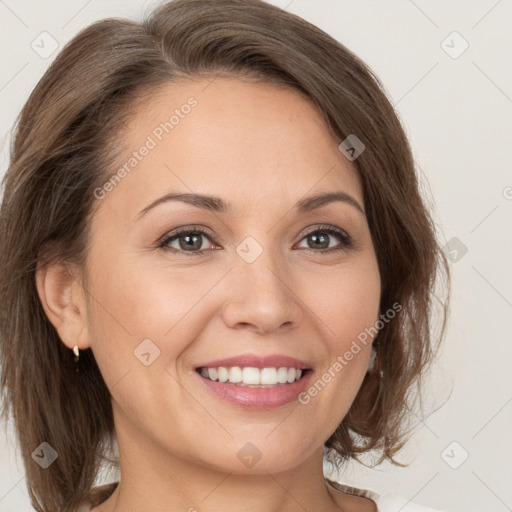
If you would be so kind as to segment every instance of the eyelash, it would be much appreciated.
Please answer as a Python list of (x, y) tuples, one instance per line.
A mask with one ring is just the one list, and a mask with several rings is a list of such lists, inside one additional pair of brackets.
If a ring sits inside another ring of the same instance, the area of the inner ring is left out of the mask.
[[(202, 256), (210, 250), (205, 250), (185, 251), (178, 249), (167, 247), (170, 242), (175, 240), (186, 234), (200, 234), (205, 236), (213, 243), (215, 243), (210, 234), (210, 233), (203, 229), (193, 226), (184, 228), (179, 231), (166, 234), (164, 238), (158, 243), (158, 248), (170, 251), (174, 253), (183, 253), (187, 256)], [(342, 229), (331, 226), (320, 226), (315, 229), (305, 234), (301, 239), (301, 241), (309, 235), (320, 233), (338, 236), (341, 240), (341, 244), (338, 246), (333, 248), (314, 250), (316, 249), (302, 249), (312, 253), (331, 253), (340, 250), (349, 248), (354, 245), (350, 236)]]

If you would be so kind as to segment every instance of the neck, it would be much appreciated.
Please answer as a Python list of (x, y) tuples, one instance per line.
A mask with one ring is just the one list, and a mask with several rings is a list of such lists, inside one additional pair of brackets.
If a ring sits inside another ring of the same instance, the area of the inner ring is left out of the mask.
[(243, 510), (247, 512), (294, 512), (306, 510), (320, 510), (329, 511), (340, 510), (326, 484), (323, 475), (323, 451), (322, 446), (297, 466), (288, 470), (275, 473), (264, 471), (257, 472), (257, 466), (252, 470), (241, 473), (231, 472), (180, 458), (159, 449), (147, 442), (133, 443), (133, 435), (123, 436), (122, 432), (118, 432), (118, 440), (121, 457), (121, 481), (111, 497), (92, 512), (138, 512), (142, 510), (151, 510), (155, 512), (167, 512), (171, 510), (221, 512), (228, 510)]

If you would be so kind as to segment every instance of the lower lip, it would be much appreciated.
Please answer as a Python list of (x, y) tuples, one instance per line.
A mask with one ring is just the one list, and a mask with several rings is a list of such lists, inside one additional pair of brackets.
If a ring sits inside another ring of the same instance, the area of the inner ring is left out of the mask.
[(196, 371), (194, 372), (201, 381), (212, 393), (228, 402), (241, 407), (259, 409), (266, 409), (281, 406), (294, 401), (298, 401), (298, 395), (305, 390), (311, 375), (312, 371), (308, 369), (298, 381), (292, 383), (279, 385), (275, 387), (261, 388), (254, 388), (228, 383), (221, 383), (217, 381), (213, 381), (204, 377)]

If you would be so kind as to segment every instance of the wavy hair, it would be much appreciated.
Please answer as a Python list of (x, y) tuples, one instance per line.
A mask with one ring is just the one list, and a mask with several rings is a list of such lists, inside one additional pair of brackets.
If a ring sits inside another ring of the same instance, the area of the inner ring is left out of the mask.
[[(449, 297), (449, 265), (436, 239), (436, 225), (421, 193), (416, 167), (404, 129), (379, 79), (366, 64), (342, 44), (306, 20), (260, 0), (176, 0), (160, 5), (141, 22), (110, 18), (93, 23), (76, 35), (60, 52), (33, 91), (15, 123), (8, 170), (2, 182), (4, 194), (0, 212), (0, 390), (3, 403), (2, 418), (7, 422), (11, 415), (24, 464), (30, 499), (35, 509), (42, 512), (71, 511), (89, 495), (103, 461), (113, 464), (115, 433), (110, 395), (90, 348), (80, 354), (80, 372), (76, 373), (72, 354), (45, 315), (35, 285), (36, 268), (58, 261), (84, 265), (88, 249), (90, 220), (95, 208), (94, 190), (111, 177), (117, 141), (138, 100), (149, 97), (160, 86), (190, 78), (219, 76), (246, 77), (265, 82), (284, 84), (307, 95), (321, 113), (334, 137), (340, 142), (354, 133), (367, 148), (354, 162), (363, 187), (367, 219), (378, 262), (382, 285), (380, 312), (388, 311), (396, 302), (403, 307), (377, 334), (376, 371), (368, 372), (346, 417), (325, 443), (324, 448), (339, 461), (348, 461), (370, 451), (396, 463), (394, 456), (407, 438), (404, 430), (411, 400), (418, 396), (417, 387), (444, 334), (449, 303), (436, 298), (435, 284), (442, 273), (445, 278)], [(35, 463), (31, 453), (45, 440), (59, 455), (47, 470)], [(440, 332), (434, 332), (432, 317), (436, 300), (439, 305)]]

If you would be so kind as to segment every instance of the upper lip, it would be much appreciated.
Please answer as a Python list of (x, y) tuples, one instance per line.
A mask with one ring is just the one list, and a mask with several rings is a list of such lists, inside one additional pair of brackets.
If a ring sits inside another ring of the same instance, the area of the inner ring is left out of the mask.
[(263, 356), (263, 355), (246, 354), (207, 362), (197, 366), (197, 368), (237, 367), (253, 367), (258, 368), (277, 367), (275, 368), (285, 367), (299, 369), (309, 369), (311, 366), (300, 360), (289, 356), (276, 354)]

